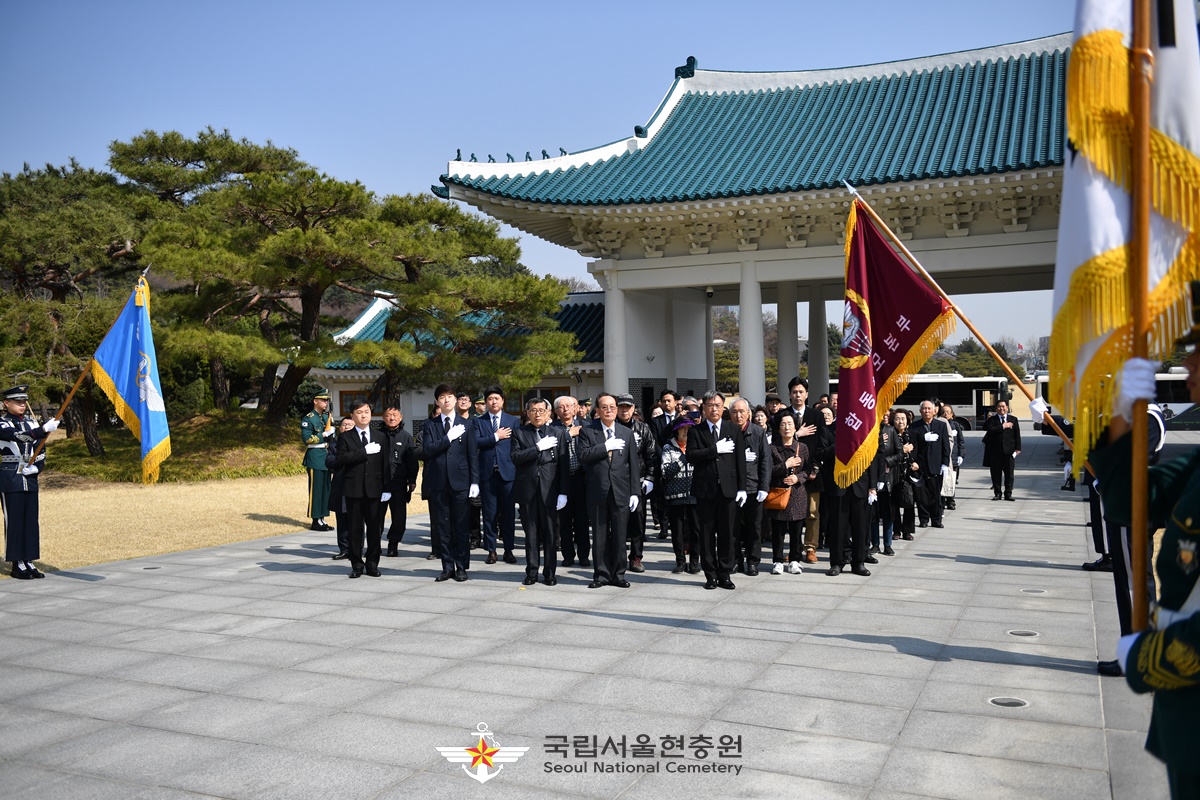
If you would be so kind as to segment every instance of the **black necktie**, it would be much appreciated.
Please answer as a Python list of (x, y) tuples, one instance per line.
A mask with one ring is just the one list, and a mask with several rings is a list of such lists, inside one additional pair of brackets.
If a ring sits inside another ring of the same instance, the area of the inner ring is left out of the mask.
[(498, 432), (499, 424), (499, 417), (493, 414), (492, 418), (493, 428), (493, 432)]
[(444, 418), (444, 432), (447, 433), (449, 432), (451, 426), (449, 418)]
[(369, 442), (368, 435), (366, 431), (362, 431), (360, 432), (362, 444), (365, 446)]

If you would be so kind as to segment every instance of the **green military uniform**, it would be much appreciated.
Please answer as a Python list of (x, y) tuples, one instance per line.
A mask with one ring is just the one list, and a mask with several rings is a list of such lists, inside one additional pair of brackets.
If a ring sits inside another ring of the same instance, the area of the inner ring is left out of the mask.
[[(1175, 771), (1197, 773), (1195, 780), (1200, 781), (1200, 765), (1195, 758), (1200, 749), (1200, 628), (1200, 613), (1162, 625), (1168, 615), (1160, 612), (1160, 629), (1143, 633), (1133, 644), (1125, 664), (1127, 681), (1135, 693), (1155, 692), (1146, 748)], [(1168, 520), (1156, 566), (1161, 586), (1159, 608), (1175, 612), (1184, 605), (1200, 574), (1200, 449), (1187, 456), (1149, 469), (1148, 517)], [(1089, 458), (1099, 482), (1107, 517), (1127, 524), (1131, 514), (1130, 485), (1131, 435), (1126, 435), (1108, 447), (1093, 452)]]
[[(331, 486), (330, 474), (326, 465), (327, 439), (324, 435), (331, 416), (329, 412), (320, 412), (315, 409), (302, 417), (300, 429), (302, 441), (306, 447), (303, 463), (307, 470), (308, 480), (308, 498), (307, 515), (313, 522), (313, 530), (329, 530), (328, 526), (324, 525), (323, 520), (328, 515)], [(314, 400), (323, 399), (329, 401), (329, 394), (324, 392), (314, 396)]]

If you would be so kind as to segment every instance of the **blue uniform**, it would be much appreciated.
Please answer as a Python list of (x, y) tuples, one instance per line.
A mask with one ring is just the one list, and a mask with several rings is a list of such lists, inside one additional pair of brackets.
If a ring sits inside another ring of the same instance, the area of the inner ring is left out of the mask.
[[(17, 417), (7, 413), (0, 413), (0, 507), (3, 511), (7, 561), (32, 561), (40, 558), (40, 533), (38, 519), (38, 474), (24, 475), (21, 471), (30, 464), (30, 459), (39, 441), (46, 437), (48, 433), (30, 417)], [(46, 463), (44, 450), (33, 463), (40, 473)]]

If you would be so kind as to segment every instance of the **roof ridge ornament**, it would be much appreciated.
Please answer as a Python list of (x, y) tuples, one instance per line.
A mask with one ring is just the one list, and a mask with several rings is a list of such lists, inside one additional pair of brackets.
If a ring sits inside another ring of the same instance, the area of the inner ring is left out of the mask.
[(694, 77), (698, 62), (694, 56), (688, 56), (685, 64), (676, 68), (674, 74), (676, 79), (688, 79)]

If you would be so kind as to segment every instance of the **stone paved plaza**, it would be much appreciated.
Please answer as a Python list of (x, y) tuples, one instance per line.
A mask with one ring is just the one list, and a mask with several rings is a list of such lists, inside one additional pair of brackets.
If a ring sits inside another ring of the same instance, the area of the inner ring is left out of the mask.
[[(383, 559), (383, 578), (348, 580), (345, 562), (331, 562), (333, 535), (308, 532), (52, 574), (45, 581), (0, 581), (0, 794), (25, 798), (184, 798), (616, 797), (947, 798), (1165, 798), (1164, 770), (1142, 750), (1150, 698), (1131, 694), (1123, 680), (1097, 677), (1095, 662), (1112, 657), (1117, 636), (1111, 575), (1080, 570), (1091, 559), (1083, 493), (1060, 492), (1055, 440), (1028, 433), (1018, 465), (1018, 503), (993, 503), (974, 433), (957, 503), (944, 530), (925, 529), (878, 565), (870, 578), (824, 576), (826, 558), (802, 575), (736, 577), (737, 591), (703, 591), (702, 576), (672, 575), (668, 543), (650, 539), (644, 575), (630, 575), (631, 589), (586, 589), (591, 570), (561, 568), (559, 587), (522, 587), (523, 566), (474, 564), (468, 583), (435, 583), (424, 517), (413, 520), (400, 559)], [(553, 737), (685, 738), (687, 758), (564, 757), (544, 749)], [(482, 787), (434, 748), (475, 746), (481, 721), (501, 745), (531, 748)], [(699, 757), (691, 748), (697, 736), (741, 738), (741, 758)], [(594, 763), (656, 765), (656, 772), (592, 772)], [(679, 765), (740, 765), (740, 773), (680, 773)], [(584, 773), (546, 772), (546, 763), (584, 768)], [(1023, 699), (1024, 707), (994, 706), (997, 697)]]

